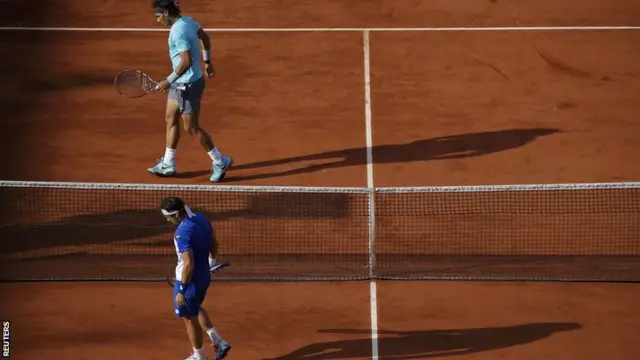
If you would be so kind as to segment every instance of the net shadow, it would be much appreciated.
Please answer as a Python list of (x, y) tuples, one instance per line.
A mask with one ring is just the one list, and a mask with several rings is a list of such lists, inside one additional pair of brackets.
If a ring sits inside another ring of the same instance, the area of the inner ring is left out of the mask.
[[(127, 209), (104, 213), (79, 214), (52, 221), (44, 221), (29, 223), (20, 223), (29, 216), (17, 210), (3, 214), (5, 225), (1, 226), (3, 237), (1, 254), (30, 250), (51, 249), (52, 254), (56, 254), (55, 247), (76, 245), (88, 248), (95, 245), (104, 245), (140, 239), (148, 239), (137, 244), (143, 246), (172, 248), (171, 235), (175, 229), (167, 223), (156, 208), (139, 209)], [(316, 195), (301, 193), (251, 193), (242, 195), (242, 206), (235, 209), (230, 198), (216, 206), (223, 207), (227, 206), (232, 209), (215, 211), (203, 211), (216, 227), (220, 224), (224, 229), (224, 223), (236, 220), (239, 226), (250, 226), (257, 221), (306, 219), (310, 221), (317, 220), (343, 219), (349, 216), (350, 202), (354, 195), (340, 193)], [(121, 248), (113, 253), (128, 253), (127, 248)], [(20, 239), (20, 241), (9, 241), (9, 239)], [(195, 206), (194, 211), (201, 211)]]

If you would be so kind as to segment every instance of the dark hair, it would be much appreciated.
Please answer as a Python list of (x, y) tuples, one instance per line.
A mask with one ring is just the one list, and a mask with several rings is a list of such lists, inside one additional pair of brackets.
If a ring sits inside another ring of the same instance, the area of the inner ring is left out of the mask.
[(185, 203), (181, 198), (175, 197), (169, 197), (162, 199), (160, 203), (160, 209), (163, 210), (171, 212), (174, 211), (183, 211), (185, 207)]
[(181, 10), (177, 4), (179, 0), (152, 0), (152, 7), (156, 12), (160, 12), (167, 11), (170, 16), (176, 16), (181, 14)]

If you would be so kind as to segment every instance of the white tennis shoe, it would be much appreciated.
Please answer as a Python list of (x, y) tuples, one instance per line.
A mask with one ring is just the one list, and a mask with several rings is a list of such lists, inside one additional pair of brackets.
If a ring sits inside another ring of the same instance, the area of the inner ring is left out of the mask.
[(192, 354), (187, 358), (184, 360), (208, 360), (208, 357), (205, 356), (204, 358), (199, 358), (194, 354)]
[(161, 177), (170, 177), (175, 175), (177, 171), (175, 163), (169, 164), (165, 164), (162, 157), (157, 160), (157, 162), (155, 166), (147, 169), (148, 172), (154, 175)]
[(231, 349), (231, 345), (227, 342), (225, 340), (221, 340), (219, 344), (217, 346), (213, 346), (216, 351), (216, 356), (215, 360), (221, 360), (225, 358), (228, 354)]

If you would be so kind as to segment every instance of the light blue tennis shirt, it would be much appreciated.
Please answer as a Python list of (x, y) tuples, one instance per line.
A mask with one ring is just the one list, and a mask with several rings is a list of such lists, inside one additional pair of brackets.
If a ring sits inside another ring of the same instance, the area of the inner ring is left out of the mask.
[(178, 83), (192, 83), (204, 76), (200, 63), (200, 42), (197, 33), (201, 26), (192, 17), (182, 16), (171, 26), (168, 41), (170, 59), (172, 63), (173, 70), (175, 71), (179, 65), (181, 61), (180, 53), (186, 51), (191, 52), (192, 62), (191, 67), (181, 76), (175, 81)]

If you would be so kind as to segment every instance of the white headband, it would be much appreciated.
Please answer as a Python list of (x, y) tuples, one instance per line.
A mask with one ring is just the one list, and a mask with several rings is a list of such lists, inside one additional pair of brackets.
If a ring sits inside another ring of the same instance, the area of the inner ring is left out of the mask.
[[(161, 209), (162, 214), (165, 216), (169, 216), (177, 214), (182, 210), (167, 211), (163, 209)], [(194, 217), (195, 215), (189, 207), (185, 204), (184, 209), (186, 213), (189, 218)]]

